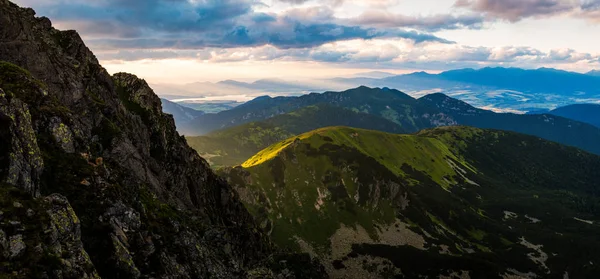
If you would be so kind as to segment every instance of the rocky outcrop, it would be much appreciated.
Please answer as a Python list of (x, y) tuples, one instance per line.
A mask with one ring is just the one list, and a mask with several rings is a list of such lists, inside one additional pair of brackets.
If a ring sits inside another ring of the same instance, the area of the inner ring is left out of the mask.
[(35, 196), (39, 195), (39, 190), (40, 178), (43, 168), (43, 163), (38, 145), (36, 136), (32, 126), (32, 120), (28, 105), (20, 100), (13, 98), (0, 89), (0, 115), (3, 119), (2, 132), (2, 137), (6, 144), (2, 147), (5, 149), (5, 162), (3, 171), (5, 175), (2, 181), (14, 185), (21, 185), (21, 188)]
[[(2, 221), (0, 237), (0, 273), (12, 274), (16, 277), (68, 278), (240, 278), (259, 273), (278, 278), (294, 278), (327, 276), (314, 261), (293, 255), (273, 256), (275, 250), (239, 200), (238, 195), (228, 184), (213, 173), (206, 162), (193, 151), (176, 131), (173, 118), (162, 113), (161, 102), (144, 80), (128, 74), (117, 74), (112, 77), (103, 69), (75, 31), (60, 31), (53, 29), (48, 18), (36, 18), (33, 10), (20, 8), (6, 0), (0, 0), (0, 62), (0, 82), (0, 189), (14, 194), (5, 196), (1, 211), (15, 213)], [(29, 205), (14, 212), (11, 206), (13, 201)]]
[(0, 273), (16, 278), (100, 278), (82, 244), (80, 222), (73, 209), (65, 197), (58, 194), (54, 194), (44, 198), (34, 199), (31, 195), (9, 185), (3, 184), (1, 189), (0, 208), (0, 260), (3, 264), (0, 268)]

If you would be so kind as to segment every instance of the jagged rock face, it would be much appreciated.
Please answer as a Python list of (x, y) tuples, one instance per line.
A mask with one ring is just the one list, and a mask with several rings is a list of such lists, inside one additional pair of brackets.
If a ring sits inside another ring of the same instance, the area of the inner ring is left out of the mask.
[(12, 274), (16, 277), (67, 278), (92, 278), (100, 276), (114, 278), (232, 278), (249, 276), (249, 269), (257, 268), (258, 273), (291, 278), (309, 273), (312, 278), (325, 275), (310, 259), (286, 261), (303, 265), (302, 273), (293, 273), (294, 267), (277, 265), (279, 257), (268, 257), (273, 251), (272, 245), (255, 224), (231, 187), (211, 171), (206, 162), (195, 153), (177, 133), (171, 116), (162, 114), (161, 102), (144, 81), (130, 74), (118, 74), (112, 77), (102, 68), (75, 31), (55, 31), (47, 18), (35, 18), (33, 10), (20, 8), (6, 0), (0, 0), (0, 62), (0, 74), (0, 181), (5, 191), (22, 191), (28, 195), (14, 195), (9, 201), (26, 202), (42, 210), (32, 216), (47, 216), (38, 226), (49, 226), (50, 231), (24, 225), (24, 231), (3, 229), (10, 222), (26, 223), (29, 214), (10, 215), (10, 220), (0, 220), (3, 230), (0, 234), (0, 273)]
[(2, 125), (3, 143), (5, 166), (0, 173), (4, 173), (3, 182), (15, 185), (19, 184), (26, 191), (34, 195), (39, 195), (39, 188), (40, 178), (43, 168), (43, 164), (35, 133), (32, 126), (32, 122), (30, 112), (27, 104), (17, 99), (8, 100), (6, 94), (0, 88), (0, 112)]

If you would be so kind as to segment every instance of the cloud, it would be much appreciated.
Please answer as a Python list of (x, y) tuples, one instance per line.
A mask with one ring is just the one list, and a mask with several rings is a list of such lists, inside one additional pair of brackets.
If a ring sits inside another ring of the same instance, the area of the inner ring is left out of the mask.
[[(320, 4), (324, 4), (330, 6), (339, 6), (343, 4), (346, 0), (322, 0), (318, 1)], [(312, 1), (310, 0), (276, 0), (279, 2), (285, 3), (293, 5), (301, 5)], [(384, 0), (370, 0), (373, 1), (386, 1)]]
[(465, 8), (473, 11), (480, 12), (493, 19), (504, 19), (512, 22), (516, 22), (526, 18), (539, 18), (566, 15), (577, 18), (585, 18), (593, 21), (600, 22), (600, 0), (501, 0), (456, 0), (454, 6), (460, 8)]
[(101, 60), (131, 60), (150, 59), (158, 60), (167, 59), (187, 59), (209, 63), (218, 63), (248, 61), (268, 61), (275, 64), (279, 61), (294, 62), (308, 61), (333, 65), (340, 67), (395, 69), (401, 68), (432, 69), (436, 70), (469, 67), (506, 66), (533, 68), (541, 66), (557, 66), (561, 67), (577, 65), (584, 67), (594, 67), (600, 60), (600, 56), (587, 53), (583, 53), (570, 49), (554, 49), (546, 52), (530, 47), (517, 46), (495, 47), (470, 47), (453, 44), (434, 43), (422, 45), (415, 45), (412, 41), (405, 39), (396, 39), (390, 40), (377, 39), (370, 41), (356, 40), (331, 43), (308, 49), (283, 49), (268, 45), (261, 47), (219, 48), (208, 48), (200, 50), (166, 50), (162, 51), (144, 50), (136, 50), (103, 52), (98, 55)]
[(587, 19), (593, 22), (600, 23), (600, 0), (587, 0), (589, 1), (584, 1), (581, 7), (580, 11), (578, 11), (578, 15)]
[(208, 47), (219, 48), (254, 47), (271, 45), (281, 49), (300, 48), (310, 48), (333, 42), (357, 39), (394, 38), (404, 38), (419, 43), (434, 42), (448, 44), (452, 44), (453, 42), (425, 33), (394, 29), (379, 29), (343, 26), (334, 24), (311, 24), (307, 25), (297, 22), (282, 25), (270, 29), (250, 29), (244, 26), (239, 26), (222, 35), (214, 33), (208, 36), (187, 36), (179, 38), (164, 37), (144, 38), (110, 38), (90, 39), (86, 40), (98, 50), (121, 49), (199, 49)]
[(500, 47), (496, 48), (491, 48), (489, 54), (488, 60), (494, 62), (513, 62), (519, 59), (525, 59), (535, 57), (542, 57), (546, 55), (545, 53), (539, 50), (529, 47)]
[[(356, 24), (344, 24), (335, 18), (331, 9), (324, 7), (297, 8), (278, 13), (257, 12), (266, 5), (257, 0), (108, 0), (97, 1), (77, 0), (37, 1), (33, 4), (40, 14), (49, 16), (59, 27), (77, 29), (94, 49), (198, 49), (210, 47), (221, 48), (229, 48), (270, 45), (283, 49), (294, 48), (310, 48), (332, 42), (356, 39), (393, 38), (405, 38), (419, 43), (428, 42), (452, 43), (432, 34), (395, 28), (363, 27)], [(23, 0), (20, 2), (31, 2), (31, 0)]]
[(462, 29), (466, 28), (471, 29), (477, 29), (482, 28), (485, 19), (483, 16), (474, 14), (468, 15), (462, 15), (456, 16), (447, 14), (443, 14), (428, 16), (408, 16), (400, 14), (394, 14), (386, 11), (370, 10), (353, 19), (348, 20), (356, 24), (384, 27), (408, 27), (422, 30), (435, 31), (441, 30)]
[(575, 64), (598, 63), (599, 56), (568, 49), (541, 51), (530, 47), (512, 46), (491, 48), (462, 46), (430, 33), (442, 30), (484, 28), (485, 21), (500, 19), (515, 21), (528, 17), (540, 17), (564, 14), (599, 20), (600, 0), (579, 2), (579, 0), (457, 0), (455, 6), (472, 11), (467, 13), (420, 15), (404, 15), (391, 12), (381, 7), (398, 4), (398, 0), (356, 1), (345, 3), (369, 8), (356, 17), (336, 18), (337, 8), (323, 5), (323, 1), (293, 1), (283, 9), (271, 9), (258, 0), (18, 0), (21, 4), (28, 3), (43, 15), (49, 16), (60, 29), (72, 28), (79, 31), (101, 60), (122, 61), (165, 60), (186, 60), (219, 63), (246, 61), (309, 61), (352, 66), (394, 68), (424, 68), (475, 67), (483, 65), (498, 65)]
[(553, 49), (548, 53), (547, 58), (552, 61), (569, 62), (578, 62), (584, 60), (598, 60), (599, 56), (594, 57), (594, 56), (588, 53), (580, 53), (572, 49)]
[(281, 2), (292, 4), (299, 5), (299, 4), (303, 4), (311, 0), (278, 0)]
[(97, 56), (101, 59), (110, 60), (132, 61), (147, 60), (145, 59), (153, 60), (176, 59), (194, 59), (203, 61), (207, 61), (213, 59), (211, 51), (201, 50), (150, 50), (138, 49), (136, 50), (122, 50), (106, 52), (99, 52)]
[(492, 17), (504, 19), (515, 22), (527, 17), (538, 17), (554, 15), (572, 10), (573, 6), (569, 0), (505, 0), (501, 1), (493, 0), (457, 0), (454, 6), (459, 7), (468, 8), (478, 12), (482, 12)]

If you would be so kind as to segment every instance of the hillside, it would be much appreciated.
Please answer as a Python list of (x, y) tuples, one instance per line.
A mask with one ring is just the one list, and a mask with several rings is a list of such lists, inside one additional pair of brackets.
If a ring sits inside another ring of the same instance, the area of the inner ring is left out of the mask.
[(251, 122), (264, 120), (282, 114), (289, 113), (307, 106), (322, 104), (346, 108), (355, 111), (382, 117), (399, 125), (406, 131), (415, 132), (425, 127), (432, 127), (436, 125), (450, 125), (455, 123), (433, 109), (421, 105), (413, 98), (399, 91), (385, 88), (381, 89), (376, 88), (359, 87), (342, 92), (326, 92), (321, 94), (313, 93), (297, 97), (277, 97), (273, 98), (266, 96), (258, 98), (233, 109), (215, 114), (206, 114), (187, 124), (182, 126), (186, 135), (203, 135), (218, 130)]
[[(273, 98), (266, 96), (255, 99), (234, 109), (215, 114), (206, 114), (185, 125), (179, 125), (180, 130), (194, 130), (201, 134), (229, 128), (253, 122), (262, 121), (306, 107), (318, 104), (340, 107), (371, 115), (376, 119), (384, 118), (398, 125), (405, 132), (411, 133), (424, 129), (443, 126), (462, 125), (518, 132), (577, 147), (600, 155), (600, 129), (591, 125), (557, 116), (541, 115), (524, 115), (504, 113), (495, 113), (491, 111), (476, 108), (466, 103), (440, 93), (427, 95), (419, 99), (415, 99), (397, 90), (374, 88), (360, 87), (342, 92), (326, 92), (322, 94), (314, 93), (299, 97), (279, 97)], [(341, 125), (378, 130), (389, 131), (375, 126), (356, 126), (341, 122), (332, 121), (324, 124), (335, 125)], [(311, 126), (311, 122), (323, 120), (308, 114), (305, 122), (310, 124), (306, 128), (318, 128), (326, 125), (315, 125)], [(309, 129), (299, 129), (299, 134)], [(212, 154), (211, 150), (200, 150)]]
[(176, 123), (186, 123), (204, 114), (204, 112), (189, 108), (170, 101), (165, 99), (161, 99), (162, 106), (163, 112), (169, 114), (173, 115), (174, 119)]
[(0, 278), (281, 278), (282, 274), (306, 278), (327, 277), (323, 270), (306, 255), (285, 254), (274, 249), (270, 241), (259, 229), (231, 186), (212, 172), (205, 160), (199, 157), (176, 131), (173, 117), (163, 114), (160, 100), (146, 82), (131, 74), (121, 73), (110, 76), (75, 31), (59, 31), (53, 28), (48, 18), (36, 18), (34, 10), (21, 8), (6, 0), (0, 0)]
[(388, 278), (402, 274), (406, 278), (449, 276), (465, 278), (485, 278), (554, 277), (587, 278), (600, 271), (594, 260), (600, 256), (600, 243), (595, 237), (600, 231), (597, 218), (600, 208), (599, 174), (600, 157), (579, 150), (525, 135), (507, 132), (463, 127), (450, 127), (424, 131), (416, 135), (400, 135), (343, 127), (321, 129), (287, 139), (260, 152), (239, 167), (220, 170), (222, 174), (235, 187), (251, 212), (279, 245), (319, 256), (333, 278)]
[(270, 145), (295, 135), (328, 126), (346, 126), (358, 128), (366, 128), (393, 133), (402, 133), (403, 129), (397, 124), (381, 117), (323, 104), (305, 107), (290, 113), (280, 115), (258, 122), (254, 122), (213, 132), (205, 136), (193, 137), (186, 137), (189, 145), (214, 166), (234, 166), (239, 165), (258, 152)]
[(461, 125), (510, 131), (532, 135), (564, 144), (581, 148), (585, 150), (596, 154), (600, 154), (600, 128), (582, 122), (578, 119), (569, 119), (564, 117), (547, 114), (528, 114), (526, 115), (494, 113), (490, 111), (475, 108), (461, 101), (446, 96), (442, 94), (431, 94), (419, 99), (419, 102), (436, 108), (453, 119)]
[(600, 104), (576, 104), (558, 108), (547, 113), (550, 114), (567, 118), (586, 123), (593, 125), (600, 128)]
[(280, 141), (292, 136), (293, 134), (279, 127), (263, 122), (254, 122), (214, 132), (205, 136), (191, 137), (186, 137), (189, 146), (195, 150), (215, 168), (223, 166), (232, 166), (239, 165), (257, 152), (276, 142)]

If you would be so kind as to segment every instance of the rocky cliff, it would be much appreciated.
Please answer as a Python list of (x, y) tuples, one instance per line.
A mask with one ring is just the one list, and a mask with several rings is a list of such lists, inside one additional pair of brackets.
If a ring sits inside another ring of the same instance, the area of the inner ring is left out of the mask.
[(323, 270), (307, 256), (277, 253), (239, 200), (237, 193), (223, 180), (219, 179), (176, 131), (173, 118), (162, 113), (160, 100), (143, 80), (129, 74), (109, 75), (75, 31), (59, 31), (53, 28), (48, 18), (36, 18), (34, 10), (21, 8), (6, 0), (0, 0), (0, 123), (0, 273), (17, 278), (211, 278), (270, 277), (293, 278), (325, 276)]

